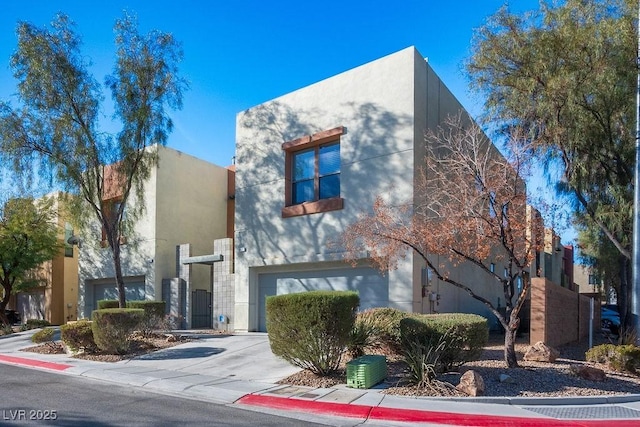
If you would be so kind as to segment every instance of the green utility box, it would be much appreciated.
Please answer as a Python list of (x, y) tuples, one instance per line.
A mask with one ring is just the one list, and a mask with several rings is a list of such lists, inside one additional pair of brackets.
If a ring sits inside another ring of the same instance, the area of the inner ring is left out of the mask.
[(387, 372), (386, 357), (383, 355), (367, 355), (354, 359), (347, 363), (346, 367), (347, 387), (356, 388), (370, 388), (383, 380), (387, 377)]

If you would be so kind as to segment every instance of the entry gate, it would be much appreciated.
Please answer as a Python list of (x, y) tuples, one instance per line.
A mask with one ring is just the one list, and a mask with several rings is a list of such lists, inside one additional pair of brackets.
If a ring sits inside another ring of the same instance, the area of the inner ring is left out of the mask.
[(202, 289), (197, 289), (192, 292), (192, 319), (191, 328), (212, 328), (212, 293)]

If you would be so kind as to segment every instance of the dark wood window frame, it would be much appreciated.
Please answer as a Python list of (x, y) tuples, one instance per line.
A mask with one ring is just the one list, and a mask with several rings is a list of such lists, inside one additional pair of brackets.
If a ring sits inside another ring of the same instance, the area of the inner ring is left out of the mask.
[(282, 217), (285, 218), (344, 209), (344, 199), (341, 197), (336, 197), (305, 202), (298, 204), (292, 204), (292, 191), (293, 159), (295, 153), (304, 150), (317, 147), (324, 144), (335, 142), (340, 143), (340, 136), (346, 133), (346, 129), (343, 125), (335, 128), (319, 132), (315, 134), (302, 137), (282, 144), (282, 148), (285, 152), (285, 207), (282, 208)]

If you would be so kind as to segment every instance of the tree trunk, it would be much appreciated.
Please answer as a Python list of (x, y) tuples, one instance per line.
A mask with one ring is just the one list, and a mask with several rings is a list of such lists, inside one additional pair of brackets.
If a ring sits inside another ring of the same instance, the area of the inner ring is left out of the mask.
[(633, 319), (631, 315), (631, 296), (632, 280), (630, 279), (631, 275), (631, 264), (627, 258), (623, 256), (620, 256), (620, 291), (617, 296), (618, 300), (617, 301), (620, 314), (620, 318), (621, 324), (620, 331), (621, 337), (629, 328), (633, 328)]
[(504, 359), (506, 364), (508, 368), (517, 368), (518, 364), (515, 349), (516, 334), (518, 329), (517, 323), (514, 328), (513, 322), (510, 322), (509, 327), (505, 331), (504, 354)]
[(122, 268), (120, 256), (120, 244), (119, 237), (116, 237), (112, 245), (112, 252), (114, 264), (115, 275), (118, 294), (119, 308), (126, 308), (125, 288), (124, 284), (124, 280), (122, 272)]
[(7, 277), (3, 281), (2, 285), (4, 292), (3, 298), (0, 301), (0, 324), (5, 325), (10, 325), (8, 318), (5, 313), (5, 310), (11, 295), (13, 286), (11, 281)]

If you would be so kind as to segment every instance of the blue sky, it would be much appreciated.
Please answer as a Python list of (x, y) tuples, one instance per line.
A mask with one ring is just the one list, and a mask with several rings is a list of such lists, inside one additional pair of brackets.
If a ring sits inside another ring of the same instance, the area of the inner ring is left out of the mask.
[[(451, 2), (430, 0), (370, 1), (325, 0), (319, 1), (223, 1), (211, 0), (155, 1), (111, 0), (107, 2), (32, 0), (24, 2), (3, 1), (0, 16), (0, 99), (9, 100), (15, 92), (15, 82), (9, 68), (9, 59), (16, 46), (15, 27), (20, 19), (40, 26), (48, 24), (56, 12), (64, 12), (75, 22), (84, 42), (83, 52), (93, 63), (94, 76), (102, 83), (114, 63), (113, 22), (126, 10), (137, 15), (141, 31), (155, 29), (173, 33), (183, 46), (184, 58), (181, 69), (191, 88), (185, 93), (183, 109), (173, 114), (175, 127), (167, 145), (222, 166), (230, 165), (234, 154), (235, 116), (240, 111), (412, 45), (416, 47), (468, 110), (475, 114), (480, 111), (481, 101), (468, 95), (466, 80), (461, 70), (462, 62), (469, 54), (472, 32), (505, 2), (500, 0), (464, 1)], [(539, 2), (532, 0), (512, 1), (515, 11), (536, 8)]]
[[(317, 1), (291, 0), (260, 1), (256, 0), (235, 1), (201, 0), (165, 1), (114, 0), (97, 2), (70, 0), (31, 0), (23, 2), (0, 0), (0, 100), (11, 100), (17, 88), (9, 67), (9, 60), (17, 45), (15, 30), (18, 21), (27, 21), (39, 26), (48, 25), (57, 12), (66, 13), (76, 24), (76, 30), (84, 40), (83, 53), (93, 63), (92, 72), (100, 83), (111, 70), (114, 62), (113, 23), (125, 10), (137, 15), (141, 33), (153, 29), (172, 33), (183, 44), (184, 58), (180, 68), (183, 76), (189, 81), (190, 89), (184, 94), (184, 108), (172, 114), (175, 126), (167, 144), (171, 147), (222, 166), (230, 165), (234, 156), (235, 118), (240, 111), (410, 46), (415, 46), (445, 83), (473, 116), (482, 110), (482, 100), (470, 93), (462, 68), (463, 62), (469, 55), (473, 32), (504, 4), (504, 0), (470, 0), (453, 2), (429, 0), (370, 1), (326, 0)], [(514, 0), (509, 3), (511, 10), (519, 12), (539, 8), (538, 0)], [(110, 116), (107, 105), (103, 114)], [(569, 235), (564, 241), (570, 240), (575, 236)], [(111, 96), (105, 91), (105, 99)]]

